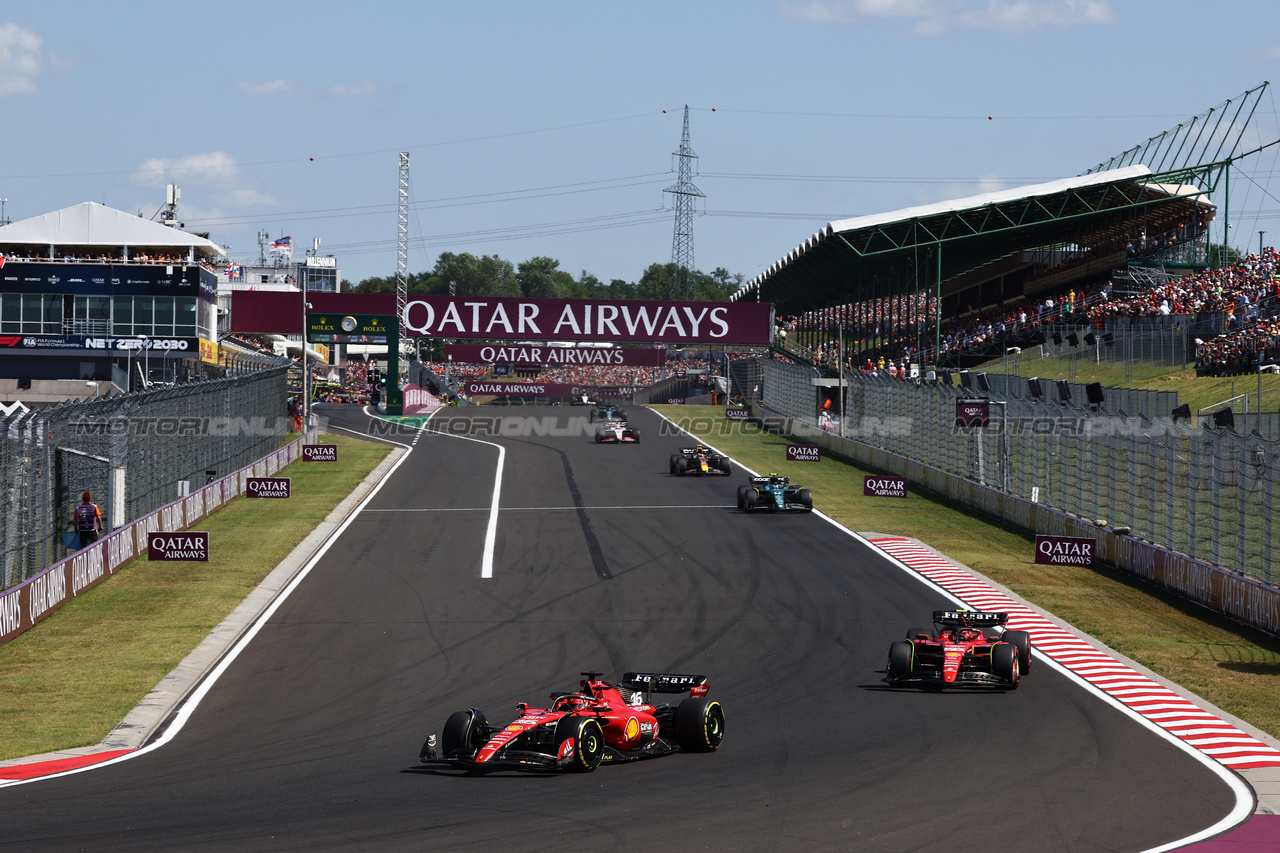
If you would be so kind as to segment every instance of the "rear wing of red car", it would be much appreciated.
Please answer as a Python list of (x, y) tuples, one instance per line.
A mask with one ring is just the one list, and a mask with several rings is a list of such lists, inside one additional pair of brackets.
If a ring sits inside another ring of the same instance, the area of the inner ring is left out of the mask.
[(689, 692), (691, 696), (698, 697), (704, 696), (708, 689), (706, 675), (665, 674), (628, 672), (623, 675), (622, 682), (623, 686), (648, 694), (657, 693), (675, 694)]
[(1005, 612), (990, 612), (959, 610), (955, 611), (933, 611), (933, 622), (940, 625), (961, 627), (965, 626), (981, 628), (1006, 625), (1009, 614)]

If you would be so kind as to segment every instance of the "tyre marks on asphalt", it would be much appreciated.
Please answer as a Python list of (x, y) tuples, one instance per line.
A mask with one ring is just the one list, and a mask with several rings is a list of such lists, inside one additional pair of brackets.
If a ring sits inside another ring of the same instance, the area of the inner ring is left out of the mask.
[(1262, 742), (1063, 629), (1037, 613), (917, 543), (904, 538), (887, 537), (868, 540), (915, 571), (977, 609), (1009, 612), (1009, 627), (1029, 631), (1036, 653), (1048, 656), (1118, 702), (1223, 765), (1234, 770), (1280, 766), (1280, 751)]
[(609, 580), (613, 577), (576, 480), (567, 453), (556, 448), (551, 448), (560, 456), (563, 466), (567, 485), (569, 489), (573, 505), (577, 512), (594, 569), (601, 580)]

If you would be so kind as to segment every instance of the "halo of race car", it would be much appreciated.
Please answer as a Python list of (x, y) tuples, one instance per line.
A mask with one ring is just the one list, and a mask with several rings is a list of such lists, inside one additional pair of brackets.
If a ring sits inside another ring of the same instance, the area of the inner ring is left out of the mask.
[[(551, 694), (547, 708), (532, 707), (524, 702), (516, 704), (518, 718), (504, 726), (491, 725), (481, 710), (474, 707), (451, 714), (439, 734), (430, 733), (419, 754), (421, 763), (444, 763), (459, 769), (478, 770), (497, 768), (591, 772), (604, 762), (622, 762), (662, 756), (675, 752), (715, 752), (723, 740), (726, 718), (719, 702), (707, 698), (706, 675), (626, 672), (618, 683), (604, 682), (599, 671), (584, 671), (577, 692)], [(688, 696), (672, 708), (668, 702), (653, 703), (653, 694), (678, 694), (688, 692)]]
[(933, 611), (933, 631), (909, 629), (906, 640), (890, 644), (886, 669), (886, 681), (894, 687), (912, 684), (938, 686), (985, 686), (1017, 689), (1021, 677), (1030, 672), (1032, 661), (1032, 648), (1029, 632), (1006, 629), (1008, 613), (964, 610)]

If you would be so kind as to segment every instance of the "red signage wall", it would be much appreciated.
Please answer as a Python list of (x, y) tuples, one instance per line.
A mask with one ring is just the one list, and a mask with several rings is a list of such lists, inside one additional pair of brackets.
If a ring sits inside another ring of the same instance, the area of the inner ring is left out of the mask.
[(492, 345), (450, 344), (446, 348), (446, 355), (456, 362), (518, 365), (522, 364), (560, 366), (594, 365), (613, 366), (660, 366), (666, 363), (666, 349), (626, 347), (563, 347), (496, 344)]
[[(402, 320), (402, 335), (485, 340), (539, 340), (726, 344), (768, 346), (771, 338), (771, 306), (767, 303), (740, 303), (448, 296), (412, 296), (407, 303)], [(232, 330), (255, 333), (300, 333), (303, 323), (302, 293), (235, 291), (232, 296)], [(312, 313), (378, 314), (395, 312), (395, 295), (385, 294), (308, 293)]]

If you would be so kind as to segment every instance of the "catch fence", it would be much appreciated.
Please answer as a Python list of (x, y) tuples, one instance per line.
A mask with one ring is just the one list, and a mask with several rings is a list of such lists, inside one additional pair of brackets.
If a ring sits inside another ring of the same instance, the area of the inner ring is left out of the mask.
[(98, 399), (71, 401), (0, 418), (4, 439), (0, 449), (0, 481), (6, 489), (0, 499), (0, 590), (20, 583), (71, 553), (62, 534), (73, 531), (74, 508), (86, 490), (101, 509), (105, 533), (125, 524), (267, 454), (284, 442), (294, 425), (287, 403), (287, 358), (236, 356), (228, 366), (228, 377)]
[[(1074, 406), (1027, 399), (991, 399), (989, 427), (956, 427), (956, 399), (972, 395), (963, 389), (846, 372), (843, 425), (836, 421), (828, 430), (939, 469), (1092, 520), (1104, 520), (1109, 529), (1130, 528), (1132, 535), (1213, 564), (1275, 583), (1272, 554), (1276, 546), (1276, 485), (1280, 470), (1280, 443), (1252, 434), (1203, 427), (1168, 418), (1123, 417)], [(817, 426), (817, 389), (811, 385), (812, 371), (764, 360), (764, 408), (811, 426)]]

